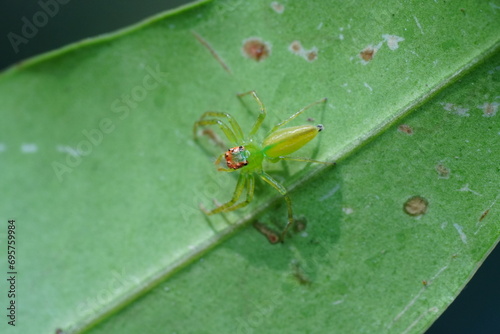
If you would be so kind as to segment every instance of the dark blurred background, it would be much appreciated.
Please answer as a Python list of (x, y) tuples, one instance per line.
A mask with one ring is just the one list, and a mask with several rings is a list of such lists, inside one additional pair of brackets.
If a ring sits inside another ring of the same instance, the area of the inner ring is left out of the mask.
[[(153, 0), (90, 0), (82, 1), (60, 0), (59, 8), (52, 7), (47, 10), (56, 13), (37, 31), (27, 31), (34, 36), (28, 40), (16, 40), (18, 51), (14, 49), (9, 38), (9, 32), (22, 36), (21, 29), (24, 24), (23, 17), (28, 18), (32, 23), (33, 15), (42, 9), (37, 1), (1, 0), (0, 5), (0, 70), (28, 58), (86, 38), (113, 31), (137, 22), (162, 11), (176, 7), (188, 1), (184, 0), (157, 1)], [(449, 333), (460, 334), (478, 333), (495, 334), (500, 333), (500, 247), (496, 247), (471, 281), (452, 304), (427, 332), (427, 334)], [(38, 16), (40, 24), (44, 22), (44, 16)], [(44, 4), (52, 1), (42, 0)]]

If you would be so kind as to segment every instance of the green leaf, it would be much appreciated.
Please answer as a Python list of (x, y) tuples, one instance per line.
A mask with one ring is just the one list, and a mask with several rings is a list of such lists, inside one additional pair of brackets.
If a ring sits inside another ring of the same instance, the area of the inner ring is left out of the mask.
[[(446, 309), (499, 239), (500, 121), (499, 113), (500, 61), (497, 6), (466, 1), (413, 3), (390, 1), (362, 6), (353, 2), (285, 2), (281, 15), (266, 1), (218, 1), (188, 6), (159, 16), (126, 31), (85, 42), (28, 61), (0, 75), (0, 148), (3, 236), (9, 219), (16, 219), (17, 323), (6, 332), (53, 333), (58, 327), (68, 332), (110, 333), (167, 332), (190, 333), (422, 332)], [(217, 149), (213, 140), (203, 137), (199, 146), (192, 138), (192, 124), (207, 110), (230, 112), (248, 133), (259, 109), (251, 97), (240, 102), (234, 94), (255, 89), (267, 108), (266, 130), (304, 106), (325, 96), (329, 99), (325, 107), (315, 106), (293, 124), (305, 124), (307, 116), (324, 125), (326, 130), (296, 155), (338, 162), (337, 167), (321, 167), (293, 162), (268, 166), (270, 173), (290, 189), (295, 216), (307, 224), (305, 230), (294, 234), (282, 245), (271, 245), (252, 228), (247, 228), (254, 218), (268, 226), (284, 224), (287, 207), (273, 189), (259, 183), (255, 200), (248, 208), (207, 218), (198, 208), (231, 199), (236, 179), (232, 174), (217, 172), (213, 164)], [(271, 46), (269, 57), (259, 61), (243, 56), (242, 45), (250, 37), (257, 37)], [(418, 195), (427, 206), (425, 214), (412, 216), (403, 211), (406, 201)], [(359, 53), (371, 45), (376, 50), (372, 60), (364, 61)], [(307, 50), (298, 55), (289, 50), (296, 40)], [(308, 61), (308, 51), (317, 50), (317, 59)], [(2, 293), (1, 306), (11, 301)]]

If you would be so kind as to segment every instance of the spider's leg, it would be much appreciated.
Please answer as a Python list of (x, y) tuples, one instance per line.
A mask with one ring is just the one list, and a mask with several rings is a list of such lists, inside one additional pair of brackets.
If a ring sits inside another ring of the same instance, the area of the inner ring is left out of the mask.
[(249, 136), (251, 136), (255, 134), (258, 130), (263, 122), (267, 114), (266, 110), (264, 105), (254, 90), (243, 93), (237, 94), (237, 96), (241, 98), (242, 97), (246, 95), (251, 94), (252, 96), (256, 101), (259, 105), (260, 109), (260, 113), (257, 119), (250, 132), (249, 131)]
[(317, 163), (329, 165), (336, 165), (336, 163), (334, 162), (329, 162), (316, 160), (307, 158), (299, 157), (281, 156), (274, 158), (277, 160), (275, 161), (282, 160), (295, 161), (304, 162)]
[(253, 174), (246, 174), (247, 180), (246, 189), (247, 187), (247, 195), (245, 201), (243, 201), (231, 207), (226, 209), (226, 211), (231, 211), (244, 207), (250, 203), (253, 199), (254, 193), (255, 180)]
[(224, 211), (232, 211), (233, 209), (231, 208), (238, 200), (241, 196), (242, 193), (245, 188), (245, 186), (247, 183), (247, 179), (245, 174), (244, 173), (240, 173), (235, 190), (233, 194), (232, 199), (228, 202), (219, 206), (216, 208), (210, 211), (205, 210), (203, 207), (201, 208), (204, 212), (205, 214), (210, 215), (216, 214)]
[(288, 211), (288, 221), (286, 225), (281, 234), (281, 241), (283, 242), (285, 238), (287, 232), (289, 228), (293, 225), (294, 221), (293, 216), (293, 212), (290, 198), (287, 194), (287, 192), (284, 186), (279, 183), (269, 175), (264, 172), (260, 172), (260, 177), (274, 188), (281, 194), (282, 194), (284, 198), (287, 205)]
[(323, 98), (323, 99), (316, 101), (304, 107), (294, 114), (288, 118), (274, 126), (271, 130), (270, 132), (272, 133), (280, 127), (286, 124), (301, 114), (308, 109), (317, 104), (326, 102), (327, 100), (327, 98)]
[(207, 119), (205, 120), (200, 120), (194, 123), (193, 132), (193, 134), (196, 141), (197, 137), (197, 130), (199, 126), (214, 125), (218, 125), (224, 133), (228, 139), (230, 141), (234, 144), (236, 144), (239, 142), (233, 131), (224, 123), (220, 120), (216, 119)]
[(227, 119), (232, 128), (234, 134), (238, 142), (242, 142), (244, 138), (244, 136), (241, 128), (237, 122), (230, 114), (222, 112), (208, 111), (207, 111), (200, 117), (200, 121), (206, 118), (207, 117), (223, 118)]

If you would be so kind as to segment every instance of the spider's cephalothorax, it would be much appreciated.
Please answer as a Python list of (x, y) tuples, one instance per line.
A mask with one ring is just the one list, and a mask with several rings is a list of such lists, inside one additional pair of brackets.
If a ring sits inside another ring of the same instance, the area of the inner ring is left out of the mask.
[[(281, 122), (272, 127), (262, 141), (257, 141), (255, 137), (267, 114), (265, 107), (254, 91), (238, 94), (239, 98), (250, 93), (260, 107), (260, 112), (254, 124), (246, 137), (240, 126), (230, 114), (222, 112), (206, 111), (194, 125), (193, 130), (194, 138), (198, 137), (198, 127), (202, 126), (217, 125), (234, 147), (219, 155), (215, 162), (219, 171), (232, 172), (238, 170), (239, 176), (232, 199), (212, 210), (201, 209), (208, 215), (236, 210), (245, 206), (253, 200), (256, 175), (279, 192), (284, 198), (287, 205), (288, 221), (280, 236), (280, 241), (284, 240), (287, 231), (294, 221), (291, 200), (285, 187), (264, 171), (263, 161), (274, 163), (284, 160), (319, 163), (331, 165), (335, 163), (320, 161), (307, 158), (287, 156), (298, 150), (312, 140), (323, 128), (322, 124), (316, 126), (308, 124), (290, 127), (282, 127), (311, 107), (317, 104), (326, 102), (326, 98), (319, 100), (308, 105)], [(246, 190), (246, 200), (238, 202), (242, 194)], [(219, 166), (224, 156), (227, 168)]]
[(249, 151), (248, 151), (242, 146), (237, 146), (239, 147), (235, 147), (228, 149), (228, 150), (225, 154), (226, 163), (228, 167), (235, 170), (247, 165), (248, 163), (247, 159), (249, 155)]

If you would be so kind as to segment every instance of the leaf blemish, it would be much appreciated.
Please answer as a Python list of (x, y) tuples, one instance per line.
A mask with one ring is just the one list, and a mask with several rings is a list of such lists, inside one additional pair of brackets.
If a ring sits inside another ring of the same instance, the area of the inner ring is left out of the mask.
[(0, 153), (5, 151), (6, 149), (6, 145), (4, 143), (0, 143)]
[(346, 208), (342, 208), (342, 211), (347, 215), (349, 215), (353, 213), (354, 211), (353, 209), (349, 207), (344, 207)]
[(495, 116), (498, 110), (498, 107), (500, 104), (496, 102), (492, 102), (494, 103), (484, 103), (483, 105), (479, 106), (478, 107), (478, 108), (483, 110), (483, 117), (491, 117)]
[(310, 279), (306, 276), (300, 264), (297, 260), (292, 260), (291, 264), (292, 270), (292, 276), (302, 285), (309, 285), (312, 283)]
[(413, 196), (405, 202), (403, 208), (404, 212), (411, 216), (420, 216), (426, 213), (428, 206), (428, 201), (424, 198), (420, 196)]
[(457, 231), (460, 237), (461, 241), (465, 244), (467, 244), (467, 237), (465, 233), (463, 231), (463, 227), (458, 224), (454, 223), (453, 225)]
[(300, 56), (309, 62), (311, 62), (317, 59), (318, 55), (318, 48), (316, 47), (315, 46), (308, 50), (304, 48), (303, 47), (300, 42), (301, 41), (294, 41), (289, 45), (288, 49), (294, 54)]
[(230, 69), (225, 63), (219, 55), (206, 40), (197, 33), (193, 31), (192, 32), (192, 33), (195, 37), (203, 46), (207, 48), (212, 55), (217, 61), (223, 67), (226, 72), (231, 73)]
[(470, 116), (469, 111), (471, 109), (463, 107), (459, 105), (456, 105), (452, 103), (444, 103), (444, 102), (440, 104), (443, 105), (443, 109), (450, 112), (450, 113), (458, 115), (462, 117), (468, 117)]
[(285, 8), (285, 6), (284, 5), (279, 3), (275, 1), (272, 1), (270, 5), (271, 7), (276, 13), (281, 14), (284, 12)]
[(376, 51), (372, 46), (368, 46), (360, 52), (360, 56), (363, 60), (367, 62), (372, 60), (374, 55), (375, 55)]
[(480, 222), (486, 217), (490, 210), (488, 209), (485, 211), (484, 211), (479, 219), (479, 223)]
[(56, 148), (58, 152), (66, 153), (72, 156), (76, 157), (81, 155), (81, 152), (76, 148), (64, 145), (57, 145)]
[(32, 153), (36, 153), (38, 150), (38, 146), (36, 144), (30, 143), (28, 144), (22, 144), (21, 147), (21, 152), (24, 153), (28, 153), (28, 154)]
[(387, 43), (387, 45), (389, 48), (389, 49), (393, 51), (399, 48), (399, 44), (398, 43), (403, 41), (406, 40), (402, 37), (401, 37), (394, 35), (384, 34), (382, 36)]
[(364, 65), (368, 64), (374, 57), (382, 45), (382, 42), (375, 46), (369, 45), (362, 50), (358, 55), (361, 59), (361, 63)]
[(438, 178), (445, 179), (449, 179), (450, 173), (450, 169), (446, 167), (441, 163), (440, 163), (435, 166), (435, 170), (436, 170), (438, 174)]
[(256, 37), (251, 37), (244, 40), (243, 43), (242, 52), (245, 57), (252, 59), (258, 62), (268, 57), (271, 53), (271, 45), (260, 38)]
[(461, 188), (456, 191), (466, 192), (470, 192), (478, 196), (482, 196), (483, 195), (469, 188), (469, 184), (466, 184)]
[(398, 130), (399, 132), (404, 133), (408, 135), (413, 135), (414, 132), (412, 127), (406, 124), (402, 124), (398, 126)]
[(320, 202), (325, 200), (329, 198), (335, 194), (340, 188), (340, 185), (338, 184), (336, 184), (330, 191), (319, 199)]

